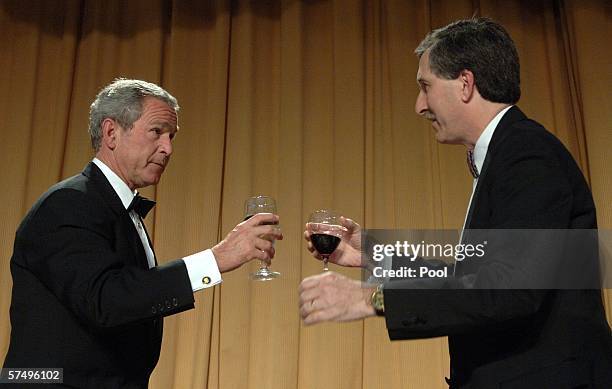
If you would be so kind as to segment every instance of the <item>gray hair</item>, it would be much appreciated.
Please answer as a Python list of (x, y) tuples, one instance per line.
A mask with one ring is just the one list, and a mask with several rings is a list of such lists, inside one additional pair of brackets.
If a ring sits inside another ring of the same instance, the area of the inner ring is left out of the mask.
[(161, 100), (177, 112), (179, 109), (177, 99), (165, 90), (157, 85), (146, 81), (120, 78), (117, 78), (110, 84), (104, 87), (98, 94), (90, 107), (88, 131), (90, 135), (92, 147), (96, 152), (100, 149), (102, 137), (102, 123), (105, 119), (110, 118), (116, 121), (124, 130), (130, 130), (133, 126), (134, 122), (138, 120), (142, 113), (142, 104), (145, 97), (152, 97)]

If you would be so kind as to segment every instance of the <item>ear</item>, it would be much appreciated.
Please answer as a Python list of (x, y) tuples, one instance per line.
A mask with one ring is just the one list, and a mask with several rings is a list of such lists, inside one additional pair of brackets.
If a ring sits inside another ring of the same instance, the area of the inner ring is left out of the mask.
[(469, 70), (465, 69), (460, 72), (459, 76), (459, 80), (461, 83), (462, 88), (461, 93), (461, 100), (465, 103), (469, 102), (472, 98), (475, 92), (476, 87), (473, 73)]
[(110, 118), (105, 118), (101, 124), (102, 134), (102, 145), (111, 150), (114, 150), (117, 144), (117, 137), (120, 131), (120, 128), (116, 121)]

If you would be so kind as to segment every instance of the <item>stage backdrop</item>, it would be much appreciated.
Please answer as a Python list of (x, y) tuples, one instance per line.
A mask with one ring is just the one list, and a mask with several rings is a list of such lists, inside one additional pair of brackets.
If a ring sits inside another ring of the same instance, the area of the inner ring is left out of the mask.
[[(471, 179), (464, 163), (464, 147), (437, 145), (429, 124), (414, 113), (417, 61), (412, 51), (428, 31), (456, 19), (483, 14), (504, 23), (516, 42), (521, 59), (523, 96), (518, 106), (557, 135), (575, 156), (593, 189), (601, 228), (612, 228), (611, 132), (612, 114), (611, 8), (607, 0), (467, 0), (373, 1), (339, 0), (231, 1), (169, 0), (41, 1), (6, 0), (0, 1), (0, 163), (1, 168), (0, 283), (0, 359), (8, 346), (11, 280), (8, 265), (16, 227), (33, 202), (49, 185), (79, 172), (92, 157), (87, 131), (88, 106), (98, 90), (116, 77), (134, 77), (159, 83), (180, 99), (180, 129), (172, 161), (159, 186), (143, 190), (159, 204), (147, 221), (160, 263), (215, 245), (242, 217), (243, 201), (253, 194), (267, 194), (277, 198), (285, 240), (278, 243), (274, 267), (283, 277), (267, 284), (248, 280), (255, 263), (224, 276), (224, 284), (196, 294), (196, 309), (167, 319), (161, 359), (152, 379), (151, 388), (302, 388), (444, 388), (449, 363), (445, 338), (390, 343), (382, 319), (304, 327), (299, 320), (297, 286), (304, 277), (321, 272), (321, 264), (309, 256), (301, 234), (310, 211), (325, 207), (336, 209), (371, 228), (461, 228), (471, 188)], [(357, 279), (359, 272), (333, 268)], [(607, 291), (607, 308), (610, 313), (612, 293)]]

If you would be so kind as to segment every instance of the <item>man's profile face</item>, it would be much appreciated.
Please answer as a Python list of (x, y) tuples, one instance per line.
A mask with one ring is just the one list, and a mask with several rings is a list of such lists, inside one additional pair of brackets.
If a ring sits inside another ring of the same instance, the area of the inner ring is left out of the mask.
[(131, 130), (127, 130), (120, 128), (116, 131), (116, 145), (113, 151), (113, 156), (119, 170), (118, 174), (128, 185), (132, 190), (158, 183), (169, 161), (172, 150), (172, 141), (178, 129), (177, 124), (177, 115), (174, 109), (161, 100), (151, 97), (146, 97), (143, 101), (142, 113), (139, 119), (135, 121)]
[(431, 121), (433, 129), (436, 131), (436, 138), (438, 142), (455, 144), (462, 143), (462, 135), (458, 128), (460, 128), (460, 99), (461, 83), (457, 80), (450, 80), (438, 77), (431, 71), (429, 63), (429, 49), (421, 57), (419, 63), (419, 68), (417, 74), (417, 81), (420, 90), (415, 105), (415, 109), (416, 113)]

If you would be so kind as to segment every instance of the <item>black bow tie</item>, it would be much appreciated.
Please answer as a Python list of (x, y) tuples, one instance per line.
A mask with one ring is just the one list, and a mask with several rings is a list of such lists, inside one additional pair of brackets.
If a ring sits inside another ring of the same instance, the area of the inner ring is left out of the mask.
[(133, 199), (127, 210), (129, 212), (133, 210), (142, 218), (144, 219), (150, 210), (155, 206), (156, 202), (148, 199), (137, 194)]
[(479, 174), (478, 169), (474, 161), (473, 150), (468, 150), (467, 153), (467, 162), (470, 172), (474, 179), (478, 178)]

